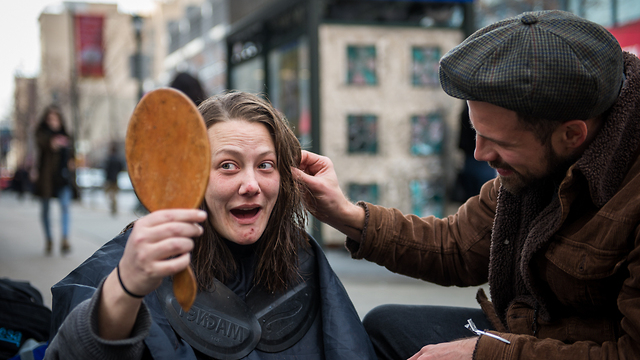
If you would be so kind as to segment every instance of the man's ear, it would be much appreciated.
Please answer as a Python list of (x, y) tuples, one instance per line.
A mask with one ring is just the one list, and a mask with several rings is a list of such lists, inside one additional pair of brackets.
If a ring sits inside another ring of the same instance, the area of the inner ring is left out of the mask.
[(572, 153), (583, 145), (587, 139), (589, 130), (586, 121), (582, 120), (571, 120), (566, 122), (565, 122), (558, 127), (554, 133), (553, 140), (556, 151), (567, 154)]

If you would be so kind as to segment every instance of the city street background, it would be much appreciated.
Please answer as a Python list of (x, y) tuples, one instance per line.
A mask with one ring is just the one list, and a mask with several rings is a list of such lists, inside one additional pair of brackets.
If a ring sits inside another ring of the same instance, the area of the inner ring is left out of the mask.
[[(52, 222), (55, 246), (52, 256), (45, 256), (43, 233), (39, 217), (39, 204), (37, 199), (29, 196), (19, 200), (15, 193), (7, 191), (0, 192), (0, 277), (7, 277), (16, 280), (28, 281), (42, 293), (46, 305), (51, 308), (51, 295), (50, 288), (86, 259), (101, 246), (115, 236), (130, 222), (138, 217), (134, 210), (137, 201), (131, 191), (122, 191), (119, 195), (119, 213), (115, 216), (110, 215), (106, 198), (101, 189), (82, 191), (82, 201), (73, 203), (71, 210), (71, 232), (70, 241), (73, 249), (70, 254), (63, 256), (59, 252), (60, 238), (59, 208), (56, 199), (52, 204)], [(343, 283), (361, 317), (375, 306), (388, 303), (405, 304), (419, 304), (478, 307), (475, 299), (476, 287), (466, 288), (442, 287), (393, 273), (378, 265), (362, 260), (353, 260), (343, 248), (325, 249), (328, 260)]]

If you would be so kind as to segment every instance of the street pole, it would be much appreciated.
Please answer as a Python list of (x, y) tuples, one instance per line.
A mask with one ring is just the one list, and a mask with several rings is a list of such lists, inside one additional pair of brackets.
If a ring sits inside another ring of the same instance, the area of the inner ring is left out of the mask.
[(69, 91), (70, 97), (70, 105), (72, 114), (73, 132), (73, 145), (74, 149), (77, 141), (79, 141), (80, 132), (79, 107), (79, 98), (77, 82), (78, 82), (78, 75), (76, 58), (75, 35), (75, 12), (73, 8), (69, 9), (70, 23), (70, 50), (71, 55), (70, 60), (71, 67), (70, 78), (70, 87)]
[(143, 82), (142, 57), (142, 38), (143, 18), (138, 15), (133, 15), (132, 20), (135, 33), (136, 48), (136, 52), (134, 58), (134, 68), (135, 76), (138, 82), (138, 101), (142, 98), (143, 94)]

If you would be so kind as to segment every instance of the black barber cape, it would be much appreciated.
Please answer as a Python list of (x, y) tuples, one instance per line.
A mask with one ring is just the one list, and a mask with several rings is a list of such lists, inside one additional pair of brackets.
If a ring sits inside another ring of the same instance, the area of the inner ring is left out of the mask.
[[(320, 313), (315, 323), (304, 337), (291, 347), (278, 353), (268, 353), (255, 349), (242, 359), (257, 360), (288, 359), (311, 360), (322, 359), (329, 360), (376, 359), (375, 353), (357, 313), (341, 282), (331, 268), (322, 250), (310, 235), (311, 249), (315, 252), (320, 292)], [(79, 304), (92, 296), (101, 282), (115, 267), (123, 254), (125, 245), (131, 229), (110, 241), (98, 250), (93, 255), (61, 281), (52, 286), (53, 306), (51, 340), (68, 314)], [(183, 339), (176, 334), (165, 316), (160, 302), (155, 291), (146, 296), (144, 302), (152, 315), (152, 324), (148, 335), (144, 341), (154, 359), (158, 360), (163, 359), (208, 359), (208, 357), (196, 351)], [(309, 344), (316, 344), (317, 351), (312, 351), (314, 355), (309, 355)], [(323, 342), (316, 341), (320, 332)]]

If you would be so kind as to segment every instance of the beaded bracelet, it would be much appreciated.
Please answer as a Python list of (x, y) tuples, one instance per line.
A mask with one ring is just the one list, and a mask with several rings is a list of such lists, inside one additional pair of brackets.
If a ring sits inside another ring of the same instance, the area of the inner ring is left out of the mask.
[(145, 295), (137, 295), (130, 292), (124, 285), (121, 278), (119, 267), (119, 262), (117, 265), (117, 273), (118, 279), (122, 288), (129, 296), (140, 299), (145, 297)]

